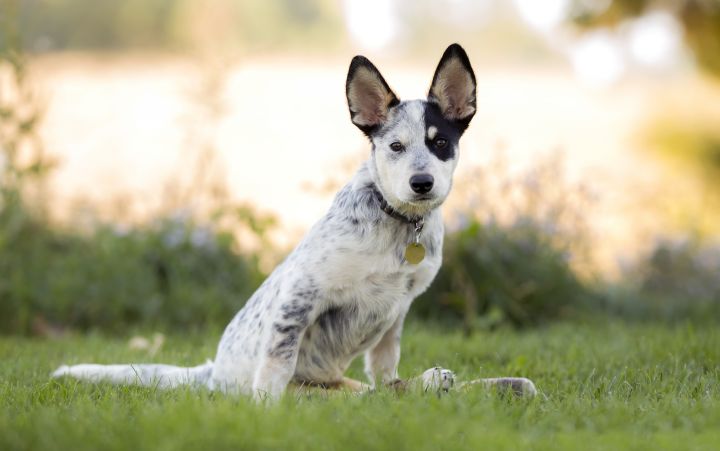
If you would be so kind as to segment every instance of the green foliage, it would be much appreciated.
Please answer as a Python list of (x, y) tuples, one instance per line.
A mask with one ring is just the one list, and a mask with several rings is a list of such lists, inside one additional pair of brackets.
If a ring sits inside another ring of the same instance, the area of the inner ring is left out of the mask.
[(673, 13), (683, 27), (685, 43), (691, 49), (700, 68), (715, 76), (720, 76), (720, 3), (716, 0), (688, 0), (679, 2), (674, 0), (614, 0), (610, 2), (598, 1), (574, 0), (572, 4), (571, 16), (575, 23), (583, 27), (616, 26), (626, 20), (636, 18), (646, 13), (659, 9)]
[(23, 228), (28, 227), (33, 220), (32, 216), (42, 216), (44, 212), (40, 207), (31, 212), (27, 208), (27, 198), (41, 196), (45, 176), (52, 167), (52, 162), (47, 159), (38, 132), (37, 127), (42, 117), (42, 110), (36, 97), (27, 80), (27, 73), (25, 60), (21, 54), (11, 49), (0, 51), (0, 126), (0, 251), (9, 243), (13, 241)]
[(692, 125), (684, 124), (679, 121), (672, 123), (658, 123), (655, 129), (656, 133), (653, 139), (659, 151), (671, 158), (695, 165), (696, 172), (715, 182), (720, 174), (720, 131), (717, 127), (710, 126), (710, 124), (696, 123)]
[(340, 16), (336, 3), (326, 0), (242, 0), (215, 0), (211, 2), (197, 2), (188, 0), (2, 0), (15, 6), (19, 13), (17, 20), (21, 34), (24, 50), (41, 51), (71, 49), (120, 49), (137, 48), (174, 49), (198, 44), (197, 40), (213, 39), (212, 45), (220, 47), (242, 47), (255, 46), (263, 49), (301, 45), (331, 46), (338, 40), (327, 39), (340, 31)]
[[(195, 365), (214, 355), (218, 333), (169, 335), (165, 346), (154, 356), (129, 348), (126, 341), (98, 336), (70, 336), (55, 341), (19, 338), (0, 338), (0, 361), (11, 363), (0, 365), (0, 448), (10, 450), (39, 449), (108, 450), (147, 449), (170, 450), (219, 449), (400, 450), (471, 449), (514, 450), (716, 449), (720, 439), (720, 332), (716, 326), (692, 326), (630, 325), (619, 323), (559, 324), (520, 333), (507, 329), (465, 337), (461, 333), (440, 332), (426, 325), (409, 324), (404, 335), (400, 374), (404, 377), (415, 375), (436, 364), (453, 369), (461, 380), (479, 377), (522, 375), (534, 380), (541, 394), (532, 402), (500, 397), (482, 390), (450, 394), (441, 398), (415, 393), (398, 396), (383, 389), (368, 396), (287, 398), (276, 406), (256, 406), (249, 400), (200, 391), (93, 385), (68, 380), (50, 381), (48, 375), (58, 364), (86, 362), (128, 362), (149, 361)], [(360, 364), (351, 367), (351, 377), (363, 377)]]
[(682, 165), (686, 171), (701, 182), (710, 191), (720, 197), (720, 141), (720, 129), (716, 126), (720, 117), (717, 113), (695, 114), (685, 114), (676, 111), (673, 117), (660, 117), (651, 121), (645, 132), (648, 144), (664, 159), (674, 166)]
[(701, 87), (696, 91), (684, 92), (681, 96), (669, 94), (659, 106), (658, 111), (663, 111), (650, 118), (640, 134), (640, 144), (652, 151), (652, 156), (657, 157), (674, 176), (671, 189), (652, 200), (668, 211), (668, 219), (677, 227), (705, 237), (716, 236), (720, 227), (720, 129), (716, 126), (720, 120), (720, 110), (716, 105), (720, 98), (716, 89)]
[(168, 17), (171, 17), (172, 8), (177, 0), (134, 0), (118, 2), (105, 0), (93, 1), (71, 0), (20, 0), (20, 12), (19, 21), (24, 44), (42, 50), (48, 50), (43, 47), (60, 48), (74, 47), (79, 48), (112, 48), (120, 45), (131, 46), (141, 44), (169, 43)]

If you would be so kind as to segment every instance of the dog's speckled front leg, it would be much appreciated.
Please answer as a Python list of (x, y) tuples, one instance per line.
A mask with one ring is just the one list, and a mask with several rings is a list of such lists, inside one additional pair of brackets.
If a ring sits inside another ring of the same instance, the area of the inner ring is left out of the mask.
[(256, 372), (252, 388), (253, 392), (253, 398), (257, 401), (274, 401), (280, 398), (284, 392), (292, 377), (295, 369), (296, 359), (285, 359), (271, 356), (267, 356)]
[(399, 379), (398, 368), (400, 357), (400, 346), (402, 330), (405, 314), (403, 313), (383, 336), (376, 346), (368, 351), (365, 356), (365, 372), (372, 387), (374, 387), (377, 380), (384, 384), (388, 384)]
[(282, 395), (293, 376), (296, 369), (301, 339), (308, 327), (313, 310), (313, 305), (311, 301), (310, 291), (300, 291), (292, 299), (281, 305), (277, 318), (272, 324), (267, 341), (264, 347), (264, 354), (255, 373), (252, 387), (253, 397), (257, 400), (276, 400)]

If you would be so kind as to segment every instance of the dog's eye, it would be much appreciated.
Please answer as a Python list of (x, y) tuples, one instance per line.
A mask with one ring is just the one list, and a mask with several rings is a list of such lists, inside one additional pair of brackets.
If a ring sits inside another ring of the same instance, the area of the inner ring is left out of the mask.
[(391, 151), (392, 150), (396, 152), (402, 151), (404, 148), (403, 144), (397, 141), (390, 144)]
[(435, 147), (441, 149), (446, 147), (448, 142), (447, 141), (445, 138), (437, 138), (434, 142)]

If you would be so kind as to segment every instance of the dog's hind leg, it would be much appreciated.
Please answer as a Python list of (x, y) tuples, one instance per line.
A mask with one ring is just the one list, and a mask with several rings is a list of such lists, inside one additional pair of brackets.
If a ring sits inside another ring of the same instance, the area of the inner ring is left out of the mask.
[(504, 392), (509, 392), (520, 397), (532, 398), (537, 395), (537, 390), (534, 384), (530, 379), (519, 377), (482, 378), (464, 382), (456, 383), (454, 372), (440, 367), (435, 367), (427, 370), (421, 375), (407, 380), (396, 380), (387, 385), (401, 391), (421, 390), (424, 392), (441, 394), (451, 391), (466, 391), (478, 386), (488, 389), (494, 389)]
[[(418, 391), (430, 393), (439, 393), (448, 392), (454, 385), (455, 381), (453, 371), (438, 367), (434, 367), (427, 370), (421, 375), (407, 379), (395, 379), (384, 383), (383, 386), (387, 389), (393, 390), (400, 393), (407, 392)], [(370, 392), (374, 391), (374, 387), (355, 380), (345, 378), (343, 384), (351, 389), (363, 392)]]
[(332, 395), (349, 394), (356, 395), (370, 392), (374, 389), (370, 385), (357, 380), (344, 377), (340, 382), (325, 384), (312, 383), (294, 382), (289, 385), (294, 394), (309, 395), (319, 394), (325, 396)]
[(154, 386), (161, 388), (172, 388), (182, 386), (200, 386), (207, 387), (212, 373), (213, 363), (209, 361), (205, 364), (194, 367), (182, 367), (160, 364), (119, 364), (107, 365), (93, 364), (63, 365), (52, 373), (52, 377), (57, 378), (66, 376), (81, 380), (92, 382), (106, 382), (123, 385), (131, 385)]
[(450, 370), (439, 367), (434, 367), (425, 371), (419, 376), (404, 380), (395, 381), (396, 387), (403, 390), (419, 390), (430, 393), (444, 393), (450, 391), (455, 385), (455, 374)]
[(499, 377), (497, 378), (482, 378), (460, 383), (456, 386), (460, 390), (467, 390), (477, 386), (481, 386), (485, 388), (496, 389), (497, 391), (510, 392), (520, 397), (534, 398), (537, 394), (537, 390), (534, 384), (530, 379), (519, 377)]

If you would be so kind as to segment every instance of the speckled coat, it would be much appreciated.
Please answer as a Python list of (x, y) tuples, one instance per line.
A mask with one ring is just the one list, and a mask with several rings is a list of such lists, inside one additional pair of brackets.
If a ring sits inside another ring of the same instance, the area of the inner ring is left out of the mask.
[(326, 216), (314, 226), (295, 250), (274, 271), (229, 324), (220, 342), (212, 376), (213, 387), (237, 389), (243, 392), (260, 391), (276, 396), (292, 378), (298, 382), (331, 383), (340, 381), (353, 359), (360, 354), (366, 353), (366, 371), (371, 381), (377, 378), (387, 382), (398, 377), (397, 366), (403, 321), (413, 299), (427, 288), (440, 267), (443, 236), (443, 225), (438, 208), (426, 214), (421, 241), (426, 250), (426, 258), (418, 266), (407, 263), (404, 257), (405, 246), (415, 238), (413, 225), (390, 216), (381, 209), (373, 190), (375, 186), (366, 162), (350, 183), (339, 192)]
[[(475, 77), (466, 54), (459, 45), (452, 45), (446, 50), (435, 72), (427, 100), (400, 102), (376, 68), (364, 57), (354, 57), (349, 69), (346, 92), (352, 122), (368, 136), (372, 145), (371, 157), (336, 197), (330, 209), (282, 264), (278, 266), (227, 327), (220, 342), (210, 381), (213, 388), (275, 398), (284, 391), (289, 382), (331, 384), (340, 382), (355, 356), (365, 353), (365, 369), (371, 386), (377, 381), (390, 382), (397, 378), (402, 326), (413, 299), (427, 289), (440, 268), (443, 237), (443, 225), (439, 208), (449, 193), (458, 159), (459, 140), (475, 112)], [(425, 223), (419, 240), (426, 250), (425, 258), (418, 264), (409, 263), (404, 256), (406, 246), (416, 239), (412, 218), (422, 217)], [(394, 214), (389, 214), (382, 206), (389, 206)]]

